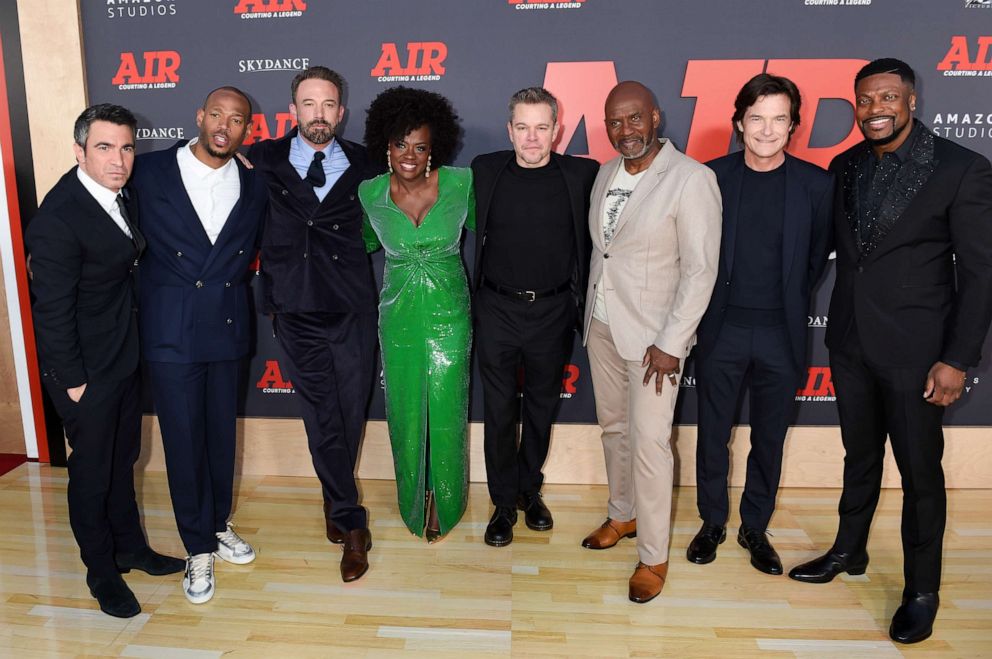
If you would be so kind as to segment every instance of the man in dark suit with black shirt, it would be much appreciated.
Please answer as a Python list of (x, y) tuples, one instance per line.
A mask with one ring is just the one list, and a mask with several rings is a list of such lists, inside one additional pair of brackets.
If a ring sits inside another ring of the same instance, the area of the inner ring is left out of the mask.
[(287, 359), (290, 376), (299, 397), (314, 468), (322, 486), (327, 539), (343, 546), (341, 574), (345, 582), (359, 579), (368, 569), (367, 551), (372, 547), (367, 511), (360, 503), (354, 474), (371, 391), (377, 335), (377, 303), (371, 267), (362, 238), (362, 210), (357, 197), (357, 184), (373, 175), (365, 149), (334, 134), (344, 115), (344, 78), (324, 66), (313, 66), (297, 75), (291, 84), (292, 102), (289, 109), (299, 125), (282, 139), (255, 143), (247, 157), (264, 176), (269, 187), (270, 207), (261, 246), (262, 312), (273, 316), (273, 331)]
[(136, 200), (124, 191), (134, 163), (135, 118), (126, 108), (103, 103), (84, 110), (74, 126), (74, 149), (78, 165), (63, 176), (48, 194), (24, 236), (31, 260), (34, 326), (43, 381), (62, 420), (72, 453), (68, 456), (68, 507), (70, 523), (87, 571), (86, 582), (105, 614), (129, 618), (140, 613), (139, 603), (119, 574), (135, 568), (157, 576), (180, 572), (185, 562), (158, 554), (149, 547), (141, 527), (134, 489), (133, 468), (140, 454), (141, 407), (135, 269), (146, 242), (138, 228)]
[(938, 605), (946, 499), (942, 466), (944, 409), (961, 397), (967, 369), (976, 366), (992, 317), (992, 168), (985, 157), (936, 136), (912, 116), (917, 102), (914, 71), (904, 62), (888, 58), (871, 61), (855, 77), (856, 120), (866, 140), (837, 156), (829, 167), (838, 179), (834, 218), (837, 270), (826, 337), (846, 456), (837, 536), (829, 553), (790, 570), (792, 579), (816, 583), (831, 581), (838, 573), (861, 574), (866, 570), (868, 533), (879, 495), (886, 435), (901, 475), (903, 491), (902, 535), (905, 582), (901, 606), (897, 609), (888, 632), (895, 641), (912, 644), (930, 636)]
[(737, 540), (750, 554), (751, 564), (761, 572), (782, 575), (781, 561), (765, 534), (775, 506), (785, 438), (795, 407), (795, 393), (806, 367), (807, 325), (810, 295), (827, 262), (834, 180), (825, 170), (787, 154), (786, 147), (800, 120), (801, 95), (794, 82), (762, 72), (746, 83), (736, 98), (732, 121), (743, 150), (706, 163), (716, 173), (723, 200), (723, 227), (719, 275), (708, 307), (697, 329), (696, 362), (698, 413), (697, 461), (697, 506), (703, 525), (687, 549), (687, 560), (704, 565), (715, 559), (718, 546), (725, 538), (729, 511), (728, 488), (729, 458), (728, 445), (740, 394), (746, 379), (750, 397), (751, 448), (748, 455), (746, 480), (740, 507), (741, 524)]
[[(563, 371), (569, 357), (585, 293), (590, 247), (586, 225), (590, 193), (599, 165), (594, 161), (551, 152), (559, 131), (557, 99), (546, 90), (536, 86), (519, 91), (510, 99), (508, 130), (513, 150), (480, 155), (471, 162), (477, 205), (477, 231), (473, 280), (476, 344), (484, 396), (484, 444), (488, 484), (495, 511), (484, 535), (486, 544), (503, 547), (512, 541), (517, 508), (523, 510), (528, 528), (541, 531), (551, 529), (554, 521), (540, 494), (553, 421), (559, 405)], [(518, 396), (518, 371), (523, 368), (522, 401)], [(522, 422), (518, 448), (517, 421)]]

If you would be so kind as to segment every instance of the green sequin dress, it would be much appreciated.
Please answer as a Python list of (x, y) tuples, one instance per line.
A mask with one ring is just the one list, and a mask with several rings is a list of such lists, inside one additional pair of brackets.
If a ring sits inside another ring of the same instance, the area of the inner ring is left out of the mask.
[(392, 446), (400, 515), (411, 532), (422, 537), (425, 527), (425, 490), (433, 490), (441, 534), (445, 534), (458, 523), (467, 505), (468, 469), (467, 419), (471, 331), (468, 284), (459, 248), (463, 225), (474, 230), (475, 208), (471, 169), (444, 167), (434, 170), (438, 178), (438, 197), (418, 228), (390, 199), (388, 173), (361, 183), (358, 194), (365, 213), (364, 235), (368, 251), (374, 251), (381, 245), (385, 251), (385, 266), (379, 308), (379, 334), (385, 381), (386, 418)]

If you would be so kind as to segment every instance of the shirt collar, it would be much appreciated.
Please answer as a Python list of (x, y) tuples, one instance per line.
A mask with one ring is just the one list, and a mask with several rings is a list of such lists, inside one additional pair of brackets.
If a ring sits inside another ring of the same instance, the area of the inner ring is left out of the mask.
[[(317, 150), (312, 147), (306, 142), (298, 131), (294, 139), (301, 155), (305, 156), (307, 161), (312, 160), (314, 154)], [(337, 142), (336, 138), (332, 137), (331, 141), (321, 149), (325, 156), (325, 160), (329, 160), (333, 153), (340, 148)]]
[(181, 165), (192, 168), (196, 171), (197, 175), (201, 177), (211, 176), (216, 174), (226, 178), (237, 166), (232, 158), (226, 163), (220, 167), (215, 169), (205, 164), (196, 157), (192, 150), (192, 145), (198, 142), (198, 137), (195, 137), (186, 144), (178, 149), (177, 154), (178, 161)]
[(105, 187), (97, 182), (84, 171), (82, 167), (77, 167), (77, 176), (82, 185), (105, 211), (110, 212), (116, 205), (116, 200), (119, 193)]

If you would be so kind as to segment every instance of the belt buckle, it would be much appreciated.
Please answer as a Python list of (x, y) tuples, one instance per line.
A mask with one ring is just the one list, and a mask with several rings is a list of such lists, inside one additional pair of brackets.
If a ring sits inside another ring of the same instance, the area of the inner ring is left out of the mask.
[(536, 292), (531, 290), (525, 290), (521, 292), (525, 301), (530, 302), (534, 302), (536, 299)]

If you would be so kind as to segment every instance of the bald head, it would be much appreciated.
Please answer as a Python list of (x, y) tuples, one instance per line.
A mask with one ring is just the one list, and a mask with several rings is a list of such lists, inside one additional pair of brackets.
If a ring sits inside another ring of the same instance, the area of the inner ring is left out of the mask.
[(624, 158), (627, 171), (633, 174), (642, 171), (648, 167), (662, 147), (657, 138), (657, 132), (661, 122), (660, 111), (652, 93), (647, 87), (637, 81), (626, 81), (620, 83), (613, 88), (607, 97), (605, 105), (605, 120), (608, 136), (612, 145)]
[(217, 100), (213, 97), (220, 95), (238, 97), (246, 104), (245, 116), (251, 116), (252, 112), (252, 104), (250, 98), (242, 91), (236, 87), (232, 86), (223, 86), (215, 89), (208, 93), (201, 108), (205, 110), (210, 105), (212, 100)]

